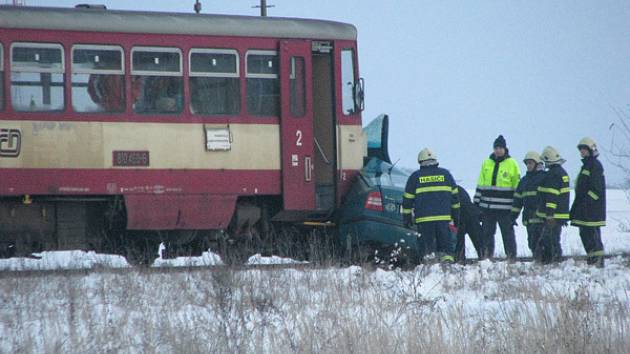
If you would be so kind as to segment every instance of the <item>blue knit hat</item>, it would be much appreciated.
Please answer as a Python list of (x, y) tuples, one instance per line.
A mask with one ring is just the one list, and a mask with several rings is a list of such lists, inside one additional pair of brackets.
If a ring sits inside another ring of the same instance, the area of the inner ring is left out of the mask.
[(501, 147), (505, 149), (507, 148), (507, 147), (505, 138), (501, 135), (499, 135), (495, 140), (492, 148)]

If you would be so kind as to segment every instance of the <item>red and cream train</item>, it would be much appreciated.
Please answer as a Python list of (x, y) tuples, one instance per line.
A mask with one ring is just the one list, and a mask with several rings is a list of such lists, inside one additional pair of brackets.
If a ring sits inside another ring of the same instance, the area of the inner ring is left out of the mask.
[(133, 238), (140, 234), (153, 238), (185, 238), (194, 230), (242, 230), (268, 218), (284, 223), (328, 219), (362, 166), (366, 145), (360, 124), (364, 90), (358, 73), (356, 31), (352, 25), (318, 20), (120, 11), (91, 8), (64, 9), (0, 6), (0, 246), (5, 254), (27, 253), (42, 249), (102, 249), (114, 231)]

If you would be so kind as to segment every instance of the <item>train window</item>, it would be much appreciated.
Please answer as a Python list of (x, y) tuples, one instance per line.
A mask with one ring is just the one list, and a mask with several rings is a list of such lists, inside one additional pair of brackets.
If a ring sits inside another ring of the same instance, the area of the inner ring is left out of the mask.
[(125, 91), (123, 49), (117, 46), (75, 45), (72, 49), (72, 105), (74, 110), (78, 112), (122, 112), (125, 108)]
[(176, 48), (150, 47), (134, 47), (131, 52), (132, 60), (131, 72), (132, 76), (132, 99), (134, 112), (146, 114), (170, 114), (182, 112), (183, 106), (183, 85), (181, 51)]
[(279, 116), (280, 108), (280, 104), (279, 100), (280, 92), (278, 74), (279, 70), (278, 65), (279, 63), (276, 51), (249, 51), (246, 58), (247, 70), (246, 76), (247, 106), (247, 110), (249, 114), (261, 116)]
[(1, 43), (0, 44), (0, 110), (4, 110), (4, 68), (3, 64), (4, 60), (3, 51), (3, 47)]
[(56, 44), (34, 43), (14, 43), (11, 47), (11, 88), (12, 106), (15, 111), (29, 112), (42, 111), (59, 111), (64, 109), (64, 63), (63, 46)]
[(210, 115), (237, 115), (240, 111), (240, 101), (239, 60), (238, 54), (235, 50), (217, 49), (191, 49), (189, 56), (190, 70), (190, 109), (193, 114)]
[(342, 96), (342, 105), (343, 113), (347, 115), (355, 113), (356, 110), (354, 96), (354, 90), (356, 78), (355, 79), (354, 60), (354, 53), (353, 49), (343, 49), (341, 52)]
[(292, 116), (297, 117), (303, 117), (305, 113), (305, 86), (304, 63), (304, 57), (291, 57), (290, 90), (290, 107)]

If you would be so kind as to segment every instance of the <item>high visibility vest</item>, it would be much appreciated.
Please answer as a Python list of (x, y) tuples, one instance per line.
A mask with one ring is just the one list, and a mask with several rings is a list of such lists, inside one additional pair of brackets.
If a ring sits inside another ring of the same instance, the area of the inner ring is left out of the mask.
[(496, 210), (511, 211), (513, 202), (513, 194), (517, 187), (520, 180), (520, 171), (517, 162), (512, 158), (507, 155), (505, 159), (498, 161), (492, 156), (483, 162), (477, 185), (474, 201), (479, 207), (488, 210)]

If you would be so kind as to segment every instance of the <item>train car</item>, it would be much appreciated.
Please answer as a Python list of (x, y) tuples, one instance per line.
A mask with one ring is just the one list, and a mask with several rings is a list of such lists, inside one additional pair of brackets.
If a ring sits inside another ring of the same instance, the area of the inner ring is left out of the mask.
[(96, 8), (45, 8), (0, 6), (0, 247), (4, 255), (20, 255), (48, 249), (91, 249), (122, 253), (120, 246), (140, 241), (143, 252), (153, 254), (159, 242), (190, 243), (200, 236), (228, 230), (230, 235), (249, 234), (255, 228), (272, 221), (282, 223), (329, 220), (363, 164), (366, 146), (361, 127), (363, 84), (358, 72), (356, 28), (349, 24), (307, 19), (119, 11)]

